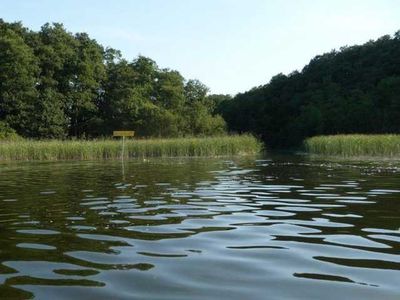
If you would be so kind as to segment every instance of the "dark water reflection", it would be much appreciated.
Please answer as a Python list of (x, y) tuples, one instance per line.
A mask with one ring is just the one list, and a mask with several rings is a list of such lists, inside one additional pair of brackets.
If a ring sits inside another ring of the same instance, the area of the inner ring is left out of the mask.
[(127, 162), (122, 176), (120, 162), (54, 162), (0, 164), (0, 299), (24, 299), (34, 297), (41, 299), (321, 299), (400, 299), (400, 164), (391, 162), (352, 162), (311, 160), (305, 157), (283, 156), (264, 160), (248, 159), (176, 159)]

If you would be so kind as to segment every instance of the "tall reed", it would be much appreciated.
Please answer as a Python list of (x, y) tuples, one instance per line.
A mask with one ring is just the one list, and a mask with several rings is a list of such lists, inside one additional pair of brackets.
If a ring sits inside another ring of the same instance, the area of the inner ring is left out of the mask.
[[(220, 156), (250, 154), (255, 154), (261, 151), (263, 144), (251, 135), (233, 135), (231, 136), (180, 138), (162, 139), (163, 138), (151, 139), (126, 139), (124, 155), (125, 158), (142, 157), (178, 157), (201, 156)], [(121, 140), (113, 139), (107, 140), (69, 140), (65, 141), (57, 140), (40, 140), (0, 141), (0, 160), (81, 160), (114, 159), (121, 158), (122, 148)]]
[(342, 135), (318, 136), (306, 139), (304, 142), (305, 147), (308, 152), (314, 154), (345, 156), (385, 156), (389, 157), (400, 156), (400, 135), (392, 134), (379, 134), (375, 135), (359, 134), (352, 134), (350, 135)]

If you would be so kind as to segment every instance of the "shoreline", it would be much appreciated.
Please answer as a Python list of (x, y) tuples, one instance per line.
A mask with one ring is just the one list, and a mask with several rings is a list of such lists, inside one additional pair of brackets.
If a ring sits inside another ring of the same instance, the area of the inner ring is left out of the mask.
[(303, 142), (304, 148), (307, 154), (314, 155), (321, 155), (325, 157), (329, 157), (358, 158), (384, 158), (391, 159), (400, 158), (400, 135), (396, 134), (340, 134), (338, 135), (325, 135), (308, 138)]
[[(176, 138), (134, 139), (125, 140), (125, 144), (124, 159), (135, 158), (162, 157), (214, 157), (236, 155), (252, 155), (260, 153), (263, 147), (262, 143), (251, 135), (225, 135), (227, 136), (204, 137)], [(87, 160), (98, 160), (121, 159), (122, 147), (122, 141), (115, 139), (107, 139), (103, 140), (28, 140), (6, 141), (0, 142), (0, 161), (32, 161)]]

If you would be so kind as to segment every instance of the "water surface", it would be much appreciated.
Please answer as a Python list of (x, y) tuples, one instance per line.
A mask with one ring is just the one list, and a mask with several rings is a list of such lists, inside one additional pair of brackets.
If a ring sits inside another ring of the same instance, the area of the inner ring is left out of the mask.
[(133, 160), (126, 162), (123, 172), (119, 161), (91, 162), (43, 162), (1, 163), (0, 171), (0, 299), (153, 299), (400, 299), (400, 164), (388, 161), (330, 161), (298, 156), (278, 156), (265, 158)]

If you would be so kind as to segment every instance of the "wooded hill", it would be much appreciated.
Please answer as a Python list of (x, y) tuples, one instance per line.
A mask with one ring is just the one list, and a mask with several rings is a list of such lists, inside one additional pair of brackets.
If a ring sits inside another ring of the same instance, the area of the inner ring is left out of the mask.
[(279, 74), (273, 77), (269, 83), (238, 95), (231, 101), (225, 101), (219, 107), (219, 111), (227, 122), (230, 130), (238, 132), (251, 132), (261, 137), (268, 145), (278, 147), (298, 146), (304, 138), (309, 136), (342, 133), (400, 133), (400, 31), (393, 36), (386, 35), (375, 41), (370, 41), (362, 45), (341, 48), (315, 57), (300, 72), (296, 71), (288, 75)]

